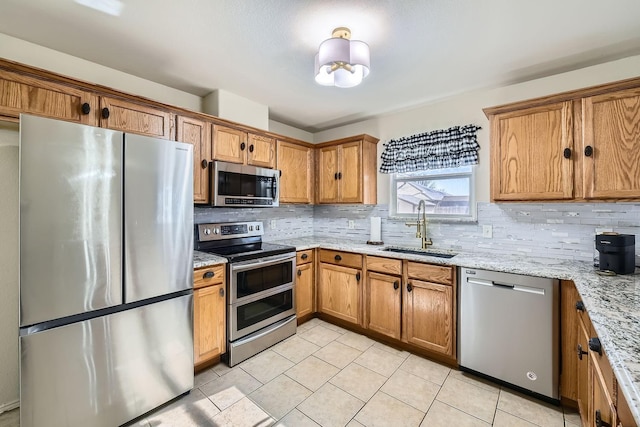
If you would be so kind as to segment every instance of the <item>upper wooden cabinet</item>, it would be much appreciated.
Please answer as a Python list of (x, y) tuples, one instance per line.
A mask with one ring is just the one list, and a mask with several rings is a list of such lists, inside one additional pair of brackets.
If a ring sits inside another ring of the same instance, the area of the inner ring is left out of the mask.
[(17, 119), (21, 113), (25, 113), (89, 125), (97, 125), (98, 97), (91, 92), (18, 73), (0, 69), (0, 116), (11, 119)]
[(210, 198), (209, 185), (209, 173), (208, 164), (211, 159), (211, 123), (190, 117), (178, 116), (176, 130), (176, 140), (182, 142), (188, 143), (193, 145), (193, 163), (194, 171), (193, 175), (194, 185), (194, 203), (208, 203)]
[(280, 181), (280, 203), (301, 203), (312, 204), (314, 200), (314, 149), (308, 146), (279, 140), (277, 142), (277, 159), (276, 168), (282, 171), (282, 175)]
[(361, 135), (353, 137), (329, 142), (318, 145), (318, 165), (319, 203), (352, 203), (375, 204), (377, 200), (377, 139), (367, 135)]
[(550, 105), (494, 115), (490, 117), (492, 166), (491, 173), (491, 191), (492, 199), (497, 201), (522, 200), (569, 199), (573, 197), (573, 162), (570, 155), (567, 159), (564, 155), (565, 150), (573, 151), (572, 102), (564, 102)]
[(582, 102), (584, 135), (583, 143), (584, 149), (584, 186), (585, 198), (592, 199), (625, 198), (634, 199), (640, 198), (640, 87), (602, 95), (584, 98)]
[(640, 79), (624, 81), (507, 105), (484, 109), (490, 121), (491, 135), (491, 201), (584, 200), (640, 200)]
[(102, 96), (100, 99), (100, 126), (106, 128), (166, 139), (175, 139), (174, 131), (174, 114), (167, 111), (159, 110), (148, 106), (110, 97)]
[(276, 147), (274, 138), (216, 124), (213, 127), (213, 159), (227, 162), (252, 165), (261, 167), (274, 168), (276, 161), (275, 151)]

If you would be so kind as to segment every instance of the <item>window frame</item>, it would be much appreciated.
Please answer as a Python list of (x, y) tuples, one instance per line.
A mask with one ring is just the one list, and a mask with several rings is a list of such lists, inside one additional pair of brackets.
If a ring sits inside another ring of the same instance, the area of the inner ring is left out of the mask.
[[(446, 215), (426, 214), (429, 221), (446, 223), (449, 222), (458, 223), (462, 222), (471, 223), (477, 223), (477, 217), (476, 190), (475, 186), (477, 169), (477, 165), (469, 165), (472, 171), (466, 172), (453, 172), (441, 174), (436, 172), (435, 175), (433, 172), (438, 170), (429, 170), (421, 171), (423, 174), (408, 178), (398, 178), (398, 173), (389, 174), (389, 182), (390, 186), (389, 197), (389, 218), (392, 219), (402, 220), (415, 219), (416, 214), (400, 213), (397, 212), (397, 181), (405, 182), (431, 180), (436, 180), (462, 178), (469, 178), (469, 215)], [(463, 166), (458, 168), (450, 168), (453, 169), (465, 168), (468, 166)]]

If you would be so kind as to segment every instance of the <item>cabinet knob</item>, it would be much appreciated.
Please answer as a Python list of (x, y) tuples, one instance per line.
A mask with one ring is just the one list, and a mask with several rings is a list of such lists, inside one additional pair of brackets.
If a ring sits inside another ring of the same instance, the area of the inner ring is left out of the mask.
[(241, 152), (242, 151), (244, 151), (246, 147), (246, 145), (243, 141), (240, 145)]
[(334, 258), (335, 261), (341, 261), (342, 259), (343, 258), (339, 255), (335, 255)]
[(571, 157), (572, 152), (570, 148), (565, 148), (563, 152), (563, 155), (565, 159), (570, 159)]
[(358, 271), (358, 273), (356, 273), (356, 279), (359, 283), (361, 276), (361, 275)]
[(413, 288), (414, 287), (410, 284), (412, 283), (408, 283), (406, 288), (408, 292), (411, 292)]
[(206, 169), (208, 166), (208, 161), (205, 159), (204, 158), (201, 162), (201, 165), (202, 169)]
[(394, 290), (400, 289), (399, 288), (399, 281), (396, 280), (393, 285)]
[(254, 146), (252, 143), (249, 147), (249, 152), (251, 152), (251, 154), (254, 150)]
[(593, 155), (593, 147), (591, 146), (586, 146), (584, 150), (584, 152), (585, 156), (590, 157)]
[(583, 301), (577, 301), (575, 305), (576, 310), (581, 311), (579, 312), (583, 312), (585, 311), (585, 307)]
[(225, 292), (224, 288), (221, 287), (219, 291), (219, 295), (222, 297), (224, 297), (225, 293)]
[(334, 180), (337, 180), (338, 178), (338, 173), (335, 173), (334, 176)]
[(340, 172), (338, 172), (338, 180), (341, 180), (342, 178), (342, 173)]
[(301, 276), (301, 274), (302, 274), (300, 269), (298, 269), (297, 272), (297, 276)]
[(584, 351), (581, 344), (578, 344), (577, 347), (577, 355), (580, 361), (581, 359), (582, 361), (583, 355), (584, 355), (588, 354), (586, 353), (588, 352)]
[(81, 107), (81, 110), (82, 114), (86, 115), (90, 113), (91, 109), (91, 107), (89, 103), (83, 103)]
[(589, 341), (589, 349), (592, 351), (597, 352), (601, 357), (602, 355), (602, 347), (599, 338), (595, 337), (596, 338), (590, 338)]
[(308, 258), (308, 254), (304, 253), (301, 255), (301, 259), (304, 260), (306, 260)]
[(595, 423), (596, 427), (611, 427), (611, 424), (608, 423), (603, 421), (602, 419), (601, 412), (600, 410), (596, 410), (595, 413)]
[(104, 107), (101, 111), (101, 115), (103, 119), (108, 119), (110, 115), (110, 112), (108, 108), (106, 107)]
[(214, 277), (214, 272), (212, 271), (208, 271), (204, 273), (203, 276), (204, 279), (209, 279)]

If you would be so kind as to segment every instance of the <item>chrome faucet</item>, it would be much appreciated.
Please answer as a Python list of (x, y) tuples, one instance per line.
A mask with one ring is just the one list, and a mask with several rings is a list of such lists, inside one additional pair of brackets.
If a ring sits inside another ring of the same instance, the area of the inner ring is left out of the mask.
[[(427, 224), (426, 209), (426, 205), (424, 200), (420, 200), (418, 207), (418, 218), (416, 222), (408, 222), (404, 223), (408, 226), (416, 225), (417, 229), (416, 234), (416, 238), (422, 238), (422, 249), (427, 249), (427, 247), (433, 244), (432, 240), (427, 237)], [(422, 217), (420, 213), (422, 209)]]

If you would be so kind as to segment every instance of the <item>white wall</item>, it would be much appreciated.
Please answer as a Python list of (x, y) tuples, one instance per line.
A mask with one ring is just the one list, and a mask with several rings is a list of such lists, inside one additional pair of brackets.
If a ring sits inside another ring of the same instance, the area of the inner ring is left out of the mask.
[(269, 111), (268, 106), (260, 104), (251, 100), (218, 88), (203, 98), (202, 103), (203, 111), (209, 114), (250, 126), (265, 130), (269, 130)]
[(0, 412), (10, 409), (17, 405), (19, 397), (19, 365), (18, 342), (18, 305), (19, 239), (18, 220), (19, 210), (18, 187), (18, 146), (19, 136), (17, 124), (0, 121)]
[(92, 83), (98, 84), (171, 105), (181, 107), (195, 111), (201, 111), (201, 97), (147, 80), (110, 68), (31, 43), (0, 33), (0, 57), (47, 70)]
[(275, 133), (308, 142), (313, 143), (314, 139), (314, 135), (311, 133), (273, 120), (269, 120), (269, 131)]
[[(478, 133), (478, 140), (481, 147), (479, 164), (477, 168), (476, 193), (478, 202), (489, 202), (489, 123), (481, 109), (488, 107), (533, 98), (595, 85), (640, 76), (640, 55), (620, 60), (510, 86), (475, 91), (455, 96), (451, 98), (420, 107), (390, 114), (377, 118), (313, 134), (315, 143), (321, 142), (364, 133), (380, 138), (378, 149), (379, 157), (382, 152), (384, 143), (393, 138), (411, 135), (416, 133), (472, 123), (483, 127)], [(387, 175), (378, 174), (378, 203), (385, 204), (389, 202), (389, 180)]]

